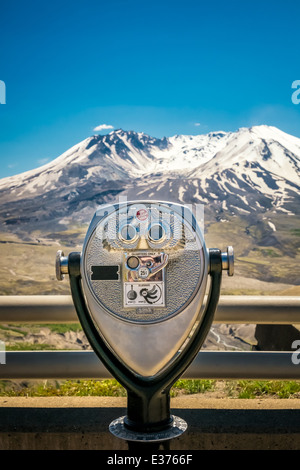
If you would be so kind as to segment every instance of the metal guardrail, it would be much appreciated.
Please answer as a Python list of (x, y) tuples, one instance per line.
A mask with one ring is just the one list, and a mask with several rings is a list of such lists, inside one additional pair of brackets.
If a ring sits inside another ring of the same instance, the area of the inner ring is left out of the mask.
[[(252, 324), (295, 324), (300, 323), (300, 297), (292, 296), (221, 296), (220, 301), (214, 319), (214, 323), (241, 324), (251, 323)], [(0, 323), (63, 323), (77, 322), (78, 320), (72, 300), (71, 296), (63, 295), (37, 295), (35, 296), (0, 296)]]
[[(289, 380), (300, 379), (300, 365), (295, 365), (292, 361), (292, 352), (230, 351), (205, 351), (200, 351), (182, 377), (187, 379), (268, 379)], [(0, 379), (104, 379), (112, 377), (93, 351), (12, 351), (7, 353), (6, 366), (0, 366)]]
[[(283, 380), (300, 379), (300, 364), (292, 360), (294, 352), (228, 351), (213, 351), (201, 350), (184, 374), (183, 378), (240, 379), (279, 379)], [(0, 365), (0, 379), (68, 379), (91, 378), (99, 379), (110, 378), (110, 374), (93, 351), (7, 351), (6, 356), (6, 365)], [(260, 296), (221, 296), (219, 305), (213, 323), (266, 324), (295, 324), (300, 323), (300, 297)], [(66, 323), (79, 321), (70, 296), (0, 296), (0, 323)]]

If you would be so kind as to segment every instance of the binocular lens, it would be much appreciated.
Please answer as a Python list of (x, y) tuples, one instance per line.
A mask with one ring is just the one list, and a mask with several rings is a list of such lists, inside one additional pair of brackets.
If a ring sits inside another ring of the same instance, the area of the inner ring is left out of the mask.
[(154, 242), (158, 242), (162, 240), (163, 239), (165, 235), (165, 231), (161, 224), (155, 224), (151, 226), (148, 233), (149, 239)]
[(124, 242), (125, 241), (130, 242), (136, 239), (137, 235), (137, 233), (136, 228), (132, 225), (128, 224), (124, 226), (123, 226), (120, 231), (120, 236)]

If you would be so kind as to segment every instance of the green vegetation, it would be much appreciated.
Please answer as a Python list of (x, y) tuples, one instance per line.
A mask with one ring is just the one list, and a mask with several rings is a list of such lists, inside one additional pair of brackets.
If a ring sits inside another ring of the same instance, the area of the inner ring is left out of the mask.
[(81, 326), (79, 322), (72, 323), (45, 323), (41, 324), (35, 323), (34, 324), (28, 323), (15, 323), (12, 325), (0, 324), (0, 330), (3, 334), (8, 333), (6, 334), (11, 334), (16, 333), (18, 337), (20, 335), (26, 336), (28, 332), (34, 333), (39, 331), (43, 328), (49, 329), (51, 333), (63, 334), (69, 331), (77, 332), (82, 330)]
[[(244, 380), (234, 381), (196, 380), (180, 379), (174, 385), (171, 390), (171, 397), (201, 393), (204, 397), (207, 394), (221, 398), (244, 399), (267, 398), (275, 398), (279, 399), (296, 398), (300, 398), (300, 381), (264, 381)], [(126, 397), (126, 390), (114, 379), (107, 379), (107, 380), (47, 381), (40, 383), (31, 383), (23, 382), (19, 384), (4, 380), (0, 381), (0, 396), (21, 397), (82, 396), (97, 396)], [(223, 391), (220, 395), (220, 387)]]
[[(73, 349), (74, 343), (64, 342), (65, 334), (69, 332), (77, 333), (82, 331), (81, 325), (78, 321), (77, 323), (57, 324), (33, 324), (27, 323), (9, 325), (0, 324), (0, 341), (4, 342), (7, 351), (17, 351), (44, 350), (67, 349)], [(59, 339), (57, 343), (58, 336), (59, 334)], [(51, 335), (57, 335), (54, 337)]]
[(261, 255), (264, 257), (280, 258), (281, 256), (279, 252), (273, 249), (269, 248), (262, 248), (261, 250), (260, 248)]
[(4, 325), (0, 324), (0, 339), (5, 338), (9, 339), (10, 337), (14, 337), (23, 338), (25, 335), (26, 337), (26, 332), (19, 329), (15, 326), (14, 327), (12, 326)]
[(32, 384), (14, 384), (8, 381), (0, 381), (0, 396), (8, 396), (15, 397), (19, 396), (34, 397), (69, 396), (126, 396), (126, 391), (116, 380), (111, 379), (109, 380), (102, 380), (98, 381), (94, 380), (85, 380), (71, 381), (69, 380), (61, 382), (57, 381), (54, 382), (46, 381), (42, 383)]
[(286, 398), (290, 398), (292, 397), (299, 398), (300, 394), (300, 381), (262, 381), (244, 380), (240, 380), (228, 384), (228, 395), (237, 398), (251, 399), (265, 397)]
[(26, 351), (45, 350), (53, 350), (57, 349), (55, 347), (45, 343), (41, 344), (22, 342), (18, 343), (14, 343), (13, 345), (6, 345), (5, 349), (7, 350), (5, 351)]
[[(60, 324), (46, 324), (46, 323), (42, 325), (37, 325), (36, 323), (35, 327), (38, 329), (43, 328), (48, 328), (51, 332), (52, 333), (64, 334), (68, 331), (72, 331), (77, 332), (82, 330), (80, 323)], [(33, 331), (32, 329), (31, 327), (31, 331)]]
[(180, 395), (181, 393), (185, 394), (189, 394), (204, 393), (208, 391), (212, 391), (214, 388), (215, 382), (214, 380), (194, 379), (179, 379), (174, 385), (171, 390), (171, 398)]
[[(35, 384), (15, 384), (9, 381), (0, 381), (0, 396), (37, 396), (41, 397), (46, 396), (105, 396), (122, 397), (126, 396), (126, 390), (114, 379), (108, 379), (106, 380), (98, 380), (56, 381), (55, 382), (47, 381)], [(172, 386), (171, 395), (173, 397), (183, 394), (187, 394), (204, 393), (214, 388), (214, 381), (210, 380), (188, 380), (180, 379)]]
[(17, 328), (15, 328), (3, 325), (0, 325), (0, 329), (4, 332), (9, 334), (10, 332), (17, 333), (19, 335), (26, 335), (26, 333), (21, 331)]

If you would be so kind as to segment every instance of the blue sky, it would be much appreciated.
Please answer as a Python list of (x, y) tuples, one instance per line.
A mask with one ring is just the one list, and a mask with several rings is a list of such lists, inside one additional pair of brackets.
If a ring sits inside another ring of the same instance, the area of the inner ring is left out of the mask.
[(300, 106), (292, 102), (292, 83), (300, 78), (299, 46), (300, 42), (300, 4), (299, 0), (269, 1), (221, 1), (207, 2), (191, 0), (179, 1), (136, 0), (96, 1), (17, 1), (0, 3), (0, 79), (6, 84), (6, 104), (0, 104), (0, 177), (16, 174), (36, 167), (55, 158), (73, 145), (96, 132), (94, 128), (103, 124), (127, 130), (141, 131), (157, 137), (170, 136), (176, 134), (200, 134), (215, 130), (234, 131), (240, 127), (262, 124), (273, 125), (300, 138)]

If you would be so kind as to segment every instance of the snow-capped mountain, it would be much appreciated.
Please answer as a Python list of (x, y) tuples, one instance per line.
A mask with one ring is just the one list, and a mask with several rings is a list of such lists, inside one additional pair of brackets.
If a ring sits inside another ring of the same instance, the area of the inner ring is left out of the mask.
[(171, 173), (185, 172), (199, 167), (202, 163), (209, 161), (224, 146), (229, 134), (221, 133), (193, 136), (175, 136), (170, 138), (156, 139), (142, 133), (127, 132), (120, 129), (103, 136), (97, 135), (88, 138), (73, 147), (51, 162), (39, 168), (17, 175), (0, 180), (0, 190), (9, 188), (18, 196), (26, 197), (39, 192), (40, 187), (45, 192), (58, 187), (58, 181), (78, 184), (82, 180), (86, 181), (91, 180), (96, 183), (100, 180), (128, 180), (162, 172)]
[(145, 168), (150, 169), (155, 168), (155, 157), (151, 152), (154, 147), (155, 152), (166, 145), (165, 141), (151, 138), (145, 135), (120, 130), (104, 136), (91, 136), (73, 147), (51, 162), (39, 168), (14, 176), (0, 180), (0, 190), (10, 188), (17, 196), (28, 197), (39, 193), (41, 189), (44, 193), (60, 187), (60, 183), (74, 186), (83, 182), (92, 181), (96, 183), (102, 180), (119, 180), (143, 175)]
[(88, 220), (97, 205), (113, 199), (118, 195), (126, 195), (129, 199), (140, 198), (160, 199), (188, 203), (204, 203), (217, 220), (230, 215), (246, 216), (268, 211), (285, 214), (300, 214), (300, 139), (287, 134), (274, 127), (258, 126), (250, 128), (242, 128), (235, 132), (212, 132), (205, 135), (188, 136), (182, 135), (160, 139), (131, 131), (117, 130), (103, 136), (98, 135), (87, 138), (48, 164), (34, 170), (0, 180), (0, 217), (5, 227), (12, 228), (45, 227), (69, 217), (75, 220)]
[[(212, 133), (205, 136), (188, 137), (184, 136), (168, 139), (173, 146), (168, 148), (175, 163), (169, 167), (165, 173), (169, 178), (163, 178), (158, 182), (155, 174), (152, 174), (152, 184), (145, 179), (140, 185), (139, 193), (142, 197), (153, 196), (158, 191), (162, 194), (186, 203), (197, 202), (202, 202), (207, 205), (213, 204), (215, 213), (240, 214), (249, 214), (255, 212), (264, 212), (271, 209), (283, 213), (299, 213), (300, 163), (300, 139), (289, 135), (273, 127), (263, 126), (249, 128), (243, 128), (233, 133)], [(200, 145), (204, 142), (208, 143), (206, 147)], [(196, 138), (198, 146), (194, 145)], [(182, 145), (179, 151), (179, 141)], [(189, 159), (193, 160), (191, 165)], [(174, 155), (178, 156), (177, 160)]]
[[(287, 211), (290, 203), (299, 195), (300, 175), (300, 139), (288, 135), (274, 127), (261, 126), (248, 129), (244, 128), (229, 137), (224, 148), (220, 151), (201, 168), (197, 168), (189, 173), (189, 178), (199, 178), (203, 183), (204, 193), (212, 195), (213, 186), (205, 183), (211, 179), (218, 187), (217, 198), (222, 194), (223, 201), (229, 200), (231, 204), (250, 211), (260, 207), (265, 208), (272, 204), (279, 210)], [(236, 198), (236, 205), (232, 198)]]

